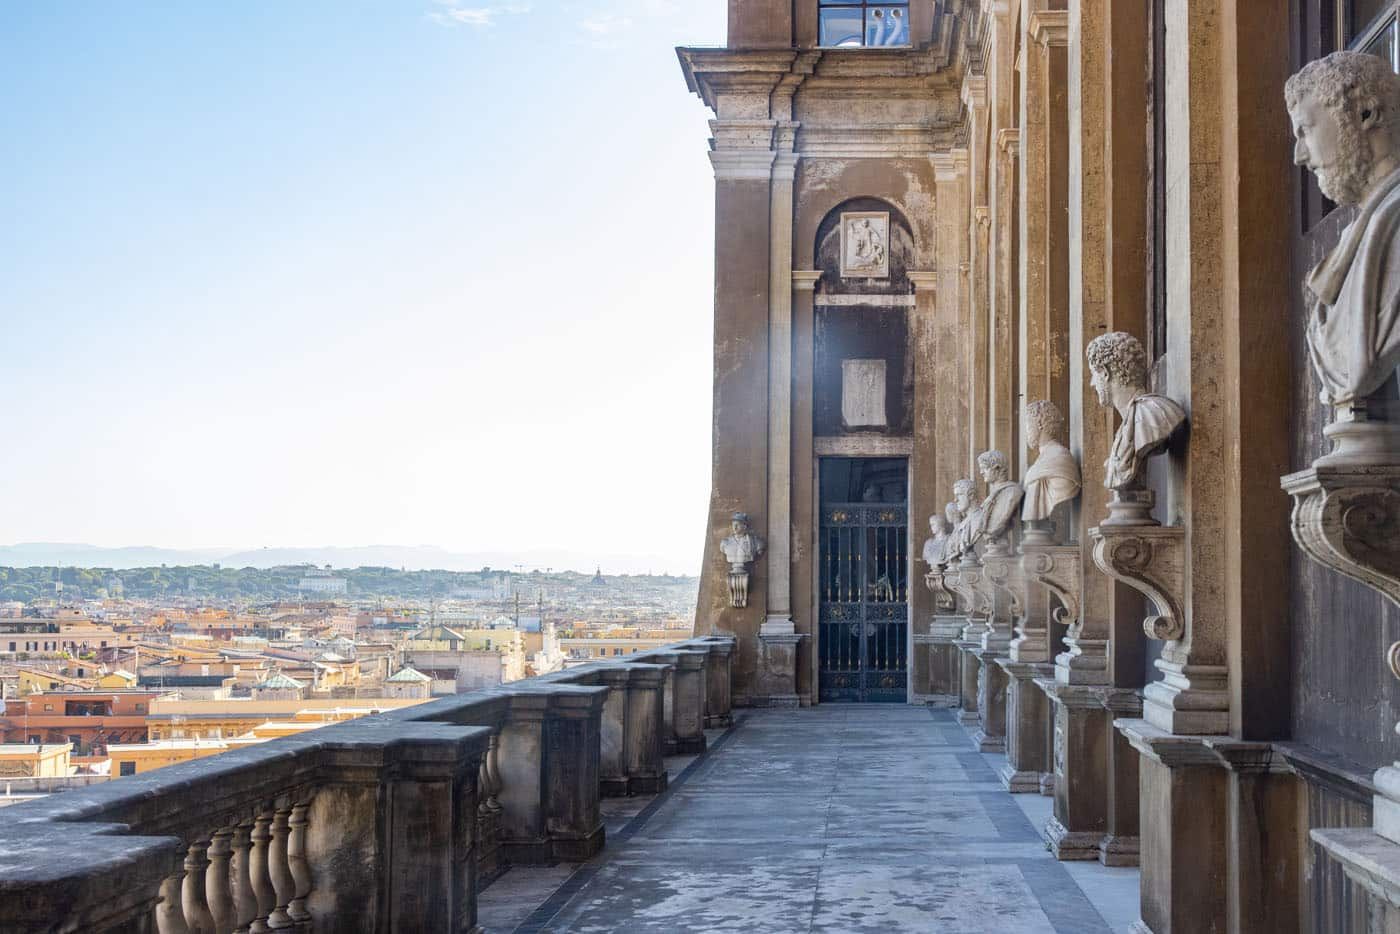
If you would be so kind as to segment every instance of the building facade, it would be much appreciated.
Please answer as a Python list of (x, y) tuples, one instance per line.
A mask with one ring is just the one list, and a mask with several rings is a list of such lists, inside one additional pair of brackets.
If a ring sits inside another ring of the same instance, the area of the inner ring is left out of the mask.
[[(735, 703), (771, 706), (869, 700), (955, 705), (982, 750), (1006, 749), (1009, 791), (1054, 793), (1055, 817), (1045, 831), (1056, 856), (1142, 866), (1142, 929), (1156, 931), (1361, 931), (1383, 922), (1400, 878), (1400, 821), (1387, 831), (1387, 766), (1399, 753), (1400, 691), (1385, 658), (1399, 638), (1390, 453), (1337, 480), (1313, 462), (1326, 453), (1334, 416), (1309, 365), (1310, 270), (1341, 244), (1356, 207), (1337, 207), (1299, 164), (1283, 89), (1291, 74), (1335, 50), (1368, 51), (1396, 64), (1395, 6), (1354, 0), (730, 0), (726, 48), (678, 50), (687, 85), (712, 113), (710, 155), (715, 174), (715, 363), (712, 492), (696, 633), (734, 633)], [(1058, 434), (1082, 472), (1082, 491), (1046, 514), (1040, 546), (1026, 527), (989, 535), (988, 493), (999, 503)], [(1155, 445), (1131, 449), (1138, 402), (1163, 397), (1186, 416)], [(1126, 427), (1105, 378), (1138, 370)], [(1092, 365), (1085, 352), (1096, 338), (1143, 350)], [(1118, 483), (1105, 467), (1140, 449), (1145, 461)], [(964, 529), (983, 543), (940, 565)], [(1026, 405), (1052, 402), (1064, 422), (1026, 417)]]

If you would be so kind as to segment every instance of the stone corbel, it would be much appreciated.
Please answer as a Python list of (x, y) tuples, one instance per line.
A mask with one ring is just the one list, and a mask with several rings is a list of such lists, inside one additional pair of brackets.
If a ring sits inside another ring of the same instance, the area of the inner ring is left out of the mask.
[(1315, 466), (1311, 469), (1282, 477), (1282, 486), (1294, 499), (1291, 525), (1294, 540), (1314, 560), (1380, 592), (1393, 602), (1400, 605), (1400, 466)]
[(956, 569), (956, 574), (951, 568), (945, 576), (949, 586), (955, 593), (963, 598), (963, 604), (970, 623), (980, 623), (987, 618), (986, 606), (980, 591), (980, 586), (985, 576), (980, 564), (960, 564)]
[(1185, 633), (1185, 620), (1183, 611), (1184, 585), (1185, 529), (1181, 527), (1145, 526), (1105, 526), (1089, 529), (1095, 564), (1106, 574), (1146, 595), (1158, 612), (1144, 620), (1144, 630), (1150, 638), (1165, 641), (1179, 640)]
[(1022, 570), (1027, 580), (1046, 588), (1057, 597), (1061, 605), (1053, 611), (1055, 622), (1069, 627), (1068, 635), (1077, 638), (1080, 628), (1081, 591), (1083, 578), (1081, 553), (1079, 545), (1053, 545), (1033, 548), (1023, 548)]
[(925, 584), (934, 597), (934, 604), (937, 611), (945, 613), (952, 613), (956, 607), (956, 595), (948, 586), (945, 577), (945, 571), (938, 567), (933, 567), (925, 575)]
[(1013, 620), (1019, 619), (1024, 615), (1026, 602), (1024, 589), (1025, 585), (1019, 557), (1014, 555), (989, 555), (983, 557), (985, 576), (994, 592), (999, 592), (1005, 596), (1010, 614)]

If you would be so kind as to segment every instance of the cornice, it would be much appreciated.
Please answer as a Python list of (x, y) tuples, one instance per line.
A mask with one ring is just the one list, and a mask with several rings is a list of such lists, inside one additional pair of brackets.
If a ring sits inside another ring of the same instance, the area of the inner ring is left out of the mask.
[(915, 287), (917, 292), (926, 289), (936, 289), (938, 278), (937, 272), (933, 271), (909, 271), (905, 274), (909, 280)]
[(735, 50), (724, 48), (709, 48), (679, 47), (677, 52), (688, 89), (699, 96), (711, 110), (715, 109), (717, 96), (722, 93), (736, 93), (771, 94), (783, 77), (791, 73), (800, 54), (795, 50)]
[(987, 104), (987, 80), (984, 74), (969, 74), (964, 77), (961, 92), (961, 100), (968, 108), (985, 108)]
[(1050, 47), (1067, 47), (1069, 30), (1068, 10), (1041, 10), (1031, 14), (1028, 29), (1032, 39), (1040, 45)]
[(957, 180), (958, 174), (956, 162), (952, 153), (945, 151), (932, 153), (929, 157), (934, 170), (936, 182), (949, 182)]
[(823, 274), (822, 270), (793, 270), (791, 274), (794, 291), (807, 292), (814, 291)]
[(1005, 127), (998, 130), (996, 134), (996, 148), (1004, 154), (1015, 154), (1019, 152), (1020, 132), (1018, 127)]
[(716, 180), (769, 180), (772, 175), (772, 168), (776, 154), (771, 150), (727, 150), (712, 150), (709, 154)]

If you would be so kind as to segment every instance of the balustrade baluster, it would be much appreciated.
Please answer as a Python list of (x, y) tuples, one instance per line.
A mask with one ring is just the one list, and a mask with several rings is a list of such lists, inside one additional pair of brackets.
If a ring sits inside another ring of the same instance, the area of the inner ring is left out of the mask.
[(280, 808), (275, 811), (271, 827), (272, 838), (268, 850), (268, 862), (269, 874), (275, 893), (276, 906), (269, 916), (268, 921), (269, 928), (273, 930), (283, 930), (294, 927), (295, 923), (288, 913), (288, 908), (295, 892), (295, 884), (288, 862), (288, 845), (290, 808)]
[(187, 929), (193, 934), (215, 934), (214, 920), (207, 901), (206, 873), (209, 863), (206, 853), (210, 843), (200, 840), (191, 844), (187, 851), (185, 859), (185, 872), (181, 893), (184, 918)]
[(236, 925), (236, 910), (232, 890), (230, 867), (233, 832), (232, 828), (223, 828), (213, 833), (207, 852), (209, 863), (206, 873), (206, 897), (215, 928), (219, 932), (231, 931)]
[(249, 927), (250, 934), (267, 934), (271, 929), (268, 922), (270, 916), (276, 907), (276, 895), (269, 872), (269, 844), (272, 839), (271, 827), (273, 818), (270, 812), (262, 812), (256, 818), (251, 835), (252, 842), (250, 864), (251, 885), (257, 901), (257, 915)]
[(182, 887), (185, 874), (183, 870), (178, 873), (170, 876), (163, 880), (160, 887), (160, 900), (156, 907), (155, 913), (156, 927), (159, 934), (188, 934), (189, 930), (186, 924), (182, 903)]
[(231, 890), (235, 909), (235, 934), (248, 934), (250, 927), (259, 914), (258, 900), (252, 885), (250, 866), (252, 844), (251, 835), (253, 826), (251, 821), (246, 821), (234, 827), (232, 833), (230, 871)]
[(488, 805), (493, 812), (500, 813), (503, 809), (498, 799), (498, 795), (503, 789), (503, 782), (499, 768), (499, 733), (493, 733), (489, 739), (488, 749), (484, 760), (488, 766), (489, 791), (486, 798)]
[(307, 836), (309, 803), (302, 803), (293, 807), (288, 823), (290, 830), (288, 841), (288, 863), (293, 882), (293, 897), (288, 907), (288, 916), (297, 923), (311, 920), (311, 915), (306, 906), (306, 900), (311, 893), (313, 882), (310, 865), (307, 855)]

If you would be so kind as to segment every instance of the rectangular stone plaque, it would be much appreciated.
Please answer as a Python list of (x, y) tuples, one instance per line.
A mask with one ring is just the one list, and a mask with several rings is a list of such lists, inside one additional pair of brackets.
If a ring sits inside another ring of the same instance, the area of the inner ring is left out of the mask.
[(886, 427), (886, 361), (882, 359), (847, 359), (842, 361), (842, 414), (845, 427)]
[(889, 278), (889, 212), (848, 212), (842, 214), (840, 220), (840, 275), (844, 278)]

